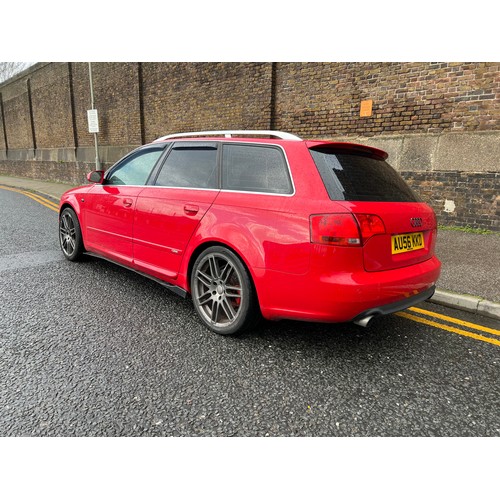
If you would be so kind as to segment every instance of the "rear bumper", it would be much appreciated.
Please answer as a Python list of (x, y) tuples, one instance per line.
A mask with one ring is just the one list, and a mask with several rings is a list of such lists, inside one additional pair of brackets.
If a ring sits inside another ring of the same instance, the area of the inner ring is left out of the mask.
[(426, 291), (413, 295), (413, 296), (396, 302), (373, 308), (371, 308), (361, 313), (351, 321), (362, 326), (366, 326), (370, 320), (378, 316), (390, 314), (409, 308), (431, 298), (435, 292), (435, 286), (433, 286)]
[(433, 295), (441, 266), (439, 261), (435, 256), (425, 262), (399, 269), (372, 273), (360, 270), (356, 272), (312, 273), (301, 276), (295, 276), (267, 271), (255, 281), (262, 313), (266, 319), (291, 319), (320, 322), (343, 322), (360, 321), (369, 316), (375, 316), (392, 313), (409, 307), (425, 300)]

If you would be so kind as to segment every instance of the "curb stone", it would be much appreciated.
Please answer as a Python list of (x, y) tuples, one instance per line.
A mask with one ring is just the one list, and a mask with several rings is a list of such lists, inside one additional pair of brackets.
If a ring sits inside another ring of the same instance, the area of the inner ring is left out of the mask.
[(482, 298), (464, 294), (460, 294), (443, 290), (437, 289), (433, 296), (427, 301), (434, 303), (470, 312), (484, 316), (500, 320), (500, 304)]

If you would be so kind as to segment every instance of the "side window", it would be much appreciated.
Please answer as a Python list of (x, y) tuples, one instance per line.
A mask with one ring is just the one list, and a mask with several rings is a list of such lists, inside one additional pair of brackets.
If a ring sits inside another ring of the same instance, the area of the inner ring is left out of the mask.
[(112, 171), (110, 175), (106, 180), (106, 185), (145, 185), (148, 178), (163, 150), (163, 146), (162, 148), (147, 149), (138, 152), (125, 159), (117, 168)]
[(217, 158), (217, 146), (213, 144), (193, 145), (193, 143), (176, 143), (168, 155), (161, 169), (156, 181), (155, 185), (160, 186), (173, 187), (218, 189)]
[(223, 157), (222, 168), (223, 175), (222, 188), (229, 190), (284, 194), (291, 194), (293, 190), (285, 158), (281, 150), (274, 147), (234, 144), (225, 144), (223, 148)]

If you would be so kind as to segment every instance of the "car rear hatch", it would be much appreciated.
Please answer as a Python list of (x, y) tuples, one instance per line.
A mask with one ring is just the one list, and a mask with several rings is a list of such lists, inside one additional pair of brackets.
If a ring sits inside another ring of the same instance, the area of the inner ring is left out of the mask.
[(358, 226), (360, 234), (358, 245), (362, 245), (365, 270), (371, 272), (395, 269), (420, 263), (431, 258), (434, 254), (436, 234), (436, 219), (432, 208), (420, 200), (399, 175), (386, 161), (387, 153), (372, 147), (343, 143), (311, 142), (307, 143), (312, 156), (331, 199), (353, 215)]

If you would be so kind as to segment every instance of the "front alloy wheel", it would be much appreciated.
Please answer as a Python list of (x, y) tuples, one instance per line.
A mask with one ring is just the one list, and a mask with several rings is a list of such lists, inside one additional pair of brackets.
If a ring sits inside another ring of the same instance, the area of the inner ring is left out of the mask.
[(223, 335), (227, 335), (239, 332), (249, 327), (256, 314), (256, 302), (254, 290), (248, 272), (237, 256), (231, 251), (224, 247), (211, 247), (200, 254), (194, 265), (191, 277), (191, 290), (194, 307), (203, 322), (213, 331)]
[(73, 210), (69, 208), (65, 208), (60, 215), (59, 222), (59, 239), (61, 248), (65, 257), (71, 261), (75, 261), (79, 259), (84, 251), (80, 225), (77, 216)]

